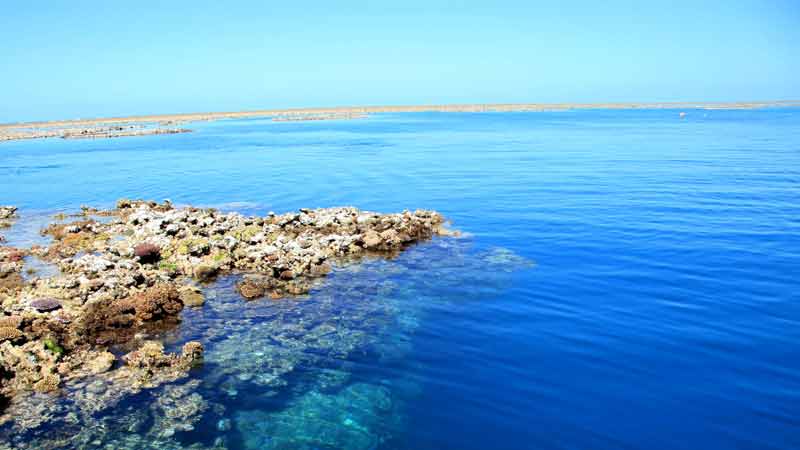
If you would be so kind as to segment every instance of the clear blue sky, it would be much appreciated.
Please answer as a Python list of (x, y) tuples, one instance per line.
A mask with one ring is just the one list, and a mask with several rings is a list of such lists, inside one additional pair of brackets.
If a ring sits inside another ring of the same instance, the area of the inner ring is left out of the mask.
[(135, 114), (341, 105), (500, 102), (565, 102), (800, 99), (800, 1), (786, 1), (575, 1), (571, 2), (403, 0), (399, 2), (275, 1), (61, 1), (3, 0), (0, 10), (0, 122)]

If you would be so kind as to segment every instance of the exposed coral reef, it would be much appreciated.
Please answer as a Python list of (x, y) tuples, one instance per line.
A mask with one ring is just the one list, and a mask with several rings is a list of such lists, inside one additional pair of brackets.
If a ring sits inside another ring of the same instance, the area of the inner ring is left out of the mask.
[[(165, 352), (162, 343), (145, 339), (176, 326), (184, 306), (203, 307), (206, 298), (196, 285), (230, 273), (247, 273), (237, 289), (247, 300), (265, 296), (275, 299), (305, 294), (312, 288), (314, 281), (331, 271), (331, 264), (373, 254), (392, 256), (411, 243), (445, 233), (442, 216), (432, 211), (423, 211), (383, 214), (361, 211), (353, 207), (308, 210), (285, 214), (254, 217), (190, 207), (176, 208), (170, 203), (120, 200), (115, 209), (107, 211), (85, 208), (77, 221), (51, 224), (42, 233), (53, 238), (50, 245), (19, 249), (0, 245), (0, 395), (6, 399), (0, 422), (12, 419), (20, 429), (35, 428), (48, 419), (36, 418), (38, 410), (47, 410), (51, 396), (39, 396), (35, 393), (64, 393), (88, 415), (117, 404), (127, 396), (180, 379), (203, 359), (203, 346), (198, 342), (187, 342), (179, 354)], [(48, 277), (23, 277), (24, 259), (29, 256), (57, 265), (58, 273)], [(277, 365), (261, 375), (267, 385), (282, 373), (280, 360), (270, 360)], [(308, 343), (323, 338), (333, 331), (322, 327), (307, 336)], [(16, 209), (0, 207), (0, 214), (13, 215)], [(284, 370), (292, 370), (292, 358), (285, 358)], [(121, 358), (114, 357), (113, 349), (128, 352)]]
[(183, 128), (162, 127), (161, 124), (156, 125), (152, 124), (141, 125), (141, 124), (103, 126), (95, 124), (91, 126), (59, 126), (41, 127), (21, 126), (17, 127), (5, 125), (0, 127), (0, 142), (13, 140), (51, 138), (59, 137), (65, 139), (113, 138), (122, 137), (185, 133), (192, 130)]

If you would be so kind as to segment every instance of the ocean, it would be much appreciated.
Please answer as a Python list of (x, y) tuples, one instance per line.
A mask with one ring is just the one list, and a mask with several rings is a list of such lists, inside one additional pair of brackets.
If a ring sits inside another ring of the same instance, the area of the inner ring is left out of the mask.
[[(100, 140), (35, 140), (0, 143), (0, 204), (18, 205), (21, 217), (11, 229), (0, 231), (13, 246), (45, 241), (37, 232), (54, 214), (76, 212), (81, 206), (112, 207), (118, 198), (142, 198), (256, 214), (348, 205), (381, 212), (435, 208), (463, 235), (418, 243), (392, 259), (377, 258), (339, 266), (305, 298), (246, 301), (234, 291), (235, 274), (202, 287), (208, 300), (203, 308), (183, 310), (181, 326), (157, 337), (173, 350), (189, 340), (200, 340), (206, 347), (205, 363), (179, 382), (142, 393), (97, 414), (82, 414), (67, 400), (39, 427), (21, 434), (10, 425), (0, 428), (0, 444), (50, 446), (57, 435), (64, 447), (286, 449), (800, 449), (800, 109), (740, 110), (674, 110), (599, 110), (517, 113), (384, 113), (353, 120), (274, 122), (267, 119), (225, 120), (192, 124), (193, 133)], [(170, 422), (194, 414), (192, 430), (170, 429)]]

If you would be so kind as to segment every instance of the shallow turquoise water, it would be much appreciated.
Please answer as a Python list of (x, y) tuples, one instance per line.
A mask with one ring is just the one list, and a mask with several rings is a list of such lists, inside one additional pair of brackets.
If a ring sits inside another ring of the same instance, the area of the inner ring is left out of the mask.
[[(48, 140), (0, 144), (0, 203), (20, 206), (23, 220), (5, 235), (13, 242), (30, 242), (44, 217), (82, 205), (110, 206), (120, 197), (162, 199), (252, 213), (345, 205), (386, 212), (428, 207), (443, 212), (466, 237), (438, 239), (416, 246), (392, 261), (376, 260), (340, 268), (306, 300), (245, 303), (231, 291), (232, 278), (206, 288), (211, 299), (201, 311), (185, 311), (183, 326), (163, 337), (172, 346), (198, 337), (207, 344), (206, 365), (192, 375), (208, 408), (194, 430), (170, 437), (181, 444), (222, 442), (230, 448), (627, 448), (800, 448), (800, 129), (800, 110), (781, 109), (749, 111), (692, 111), (681, 121), (677, 111), (589, 111), (542, 113), (378, 114), (364, 120), (320, 122), (223, 121), (199, 124), (191, 134), (91, 141)], [(108, 434), (139, 434), (157, 447), (160, 441), (146, 432), (159, 413), (150, 406), (162, 391), (146, 394), (108, 413), (119, 423), (131, 415), (129, 407), (154, 411), (134, 432), (109, 428)]]

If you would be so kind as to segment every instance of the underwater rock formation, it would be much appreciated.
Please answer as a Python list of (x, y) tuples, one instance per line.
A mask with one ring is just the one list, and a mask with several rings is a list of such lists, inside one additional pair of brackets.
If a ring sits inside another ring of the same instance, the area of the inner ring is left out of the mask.
[(177, 386), (173, 385), (166, 387), (156, 401), (150, 407), (154, 410), (156, 419), (151, 433), (161, 437), (170, 437), (180, 431), (191, 431), (209, 407), (208, 403), (198, 392), (193, 392), (200, 384), (199, 380), (194, 380), (182, 385)]

